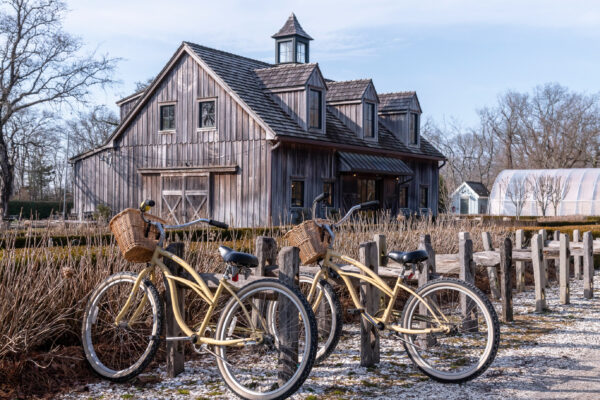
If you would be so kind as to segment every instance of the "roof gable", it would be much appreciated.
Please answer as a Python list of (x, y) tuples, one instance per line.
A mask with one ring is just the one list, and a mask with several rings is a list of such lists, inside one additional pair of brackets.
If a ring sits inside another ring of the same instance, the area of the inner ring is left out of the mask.
[(285, 64), (272, 67), (253, 70), (264, 87), (268, 89), (273, 89), (293, 87), (304, 86), (307, 82), (317, 67), (317, 64)]
[(294, 13), (292, 13), (281, 29), (275, 34), (271, 37), (276, 39), (278, 38), (296, 35), (305, 38), (309, 40), (314, 40), (311, 36), (307, 34), (301, 26)]
[(328, 90), (326, 99), (328, 103), (362, 100), (367, 90), (371, 88), (377, 97), (377, 95), (371, 79), (359, 79), (361, 80), (339, 81), (332, 81), (328, 83)]
[(483, 197), (489, 197), (489, 192), (487, 188), (481, 182), (467, 181), (464, 183), (469, 186), (478, 196)]
[(412, 91), (405, 92), (382, 93), (379, 95), (380, 102), (379, 111), (382, 112), (408, 111), (406, 110), (422, 112), (416, 92)]

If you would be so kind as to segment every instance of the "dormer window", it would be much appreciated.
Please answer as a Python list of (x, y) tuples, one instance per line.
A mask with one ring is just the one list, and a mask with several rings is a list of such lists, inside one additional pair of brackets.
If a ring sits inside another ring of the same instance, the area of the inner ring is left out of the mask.
[(296, 45), (296, 62), (299, 63), (305, 63), (306, 61), (306, 44), (302, 42), (297, 42)]
[(371, 103), (364, 103), (363, 109), (364, 111), (364, 123), (363, 127), (364, 131), (364, 138), (375, 138), (375, 123), (376, 119), (375, 112), (375, 104)]
[(289, 41), (283, 41), (278, 43), (279, 62), (282, 63), (288, 63), (293, 62), (293, 53), (292, 40), (287, 40)]
[(419, 118), (418, 114), (414, 113), (413, 112), (410, 116), (409, 136), (411, 144), (416, 145), (418, 144)]
[(314, 89), (310, 89), (309, 92), (309, 129), (315, 129), (319, 130), (322, 129), (322, 92)]

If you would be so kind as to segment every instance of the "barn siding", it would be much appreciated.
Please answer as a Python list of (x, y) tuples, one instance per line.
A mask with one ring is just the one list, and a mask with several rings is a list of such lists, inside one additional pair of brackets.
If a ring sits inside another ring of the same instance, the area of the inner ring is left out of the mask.
[[(160, 210), (160, 175), (144, 178), (138, 172), (138, 168), (165, 168), (189, 166), (196, 167), (222, 165), (235, 165), (239, 167), (237, 173), (213, 173), (210, 203), (211, 217), (239, 226), (267, 225), (269, 221), (269, 212), (263, 201), (270, 191), (269, 185), (261, 183), (261, 175), (265, 173), (270, 157), (265, 131), (241, 106), (190, 57), (184, 54), (164, 79), (146, 103), (137, 113), (122, 136), (115, 141), (111, 164), (100, 160), (108, 155), (108, 149), (76, 162), (74, 187), (77, 212), (93, 212), (99, 203), (108, 205), (115, 213), (127, 207), (136, 207), (147, 195), (156, 200)], [(199, 117), (198, 98), (217, 98), (217, 127), (211, 130), (197, 130), (197, 122)], [(173, 135), (159, 133), (159, 105), (163, 102), (176, 102), (176, 131)]]

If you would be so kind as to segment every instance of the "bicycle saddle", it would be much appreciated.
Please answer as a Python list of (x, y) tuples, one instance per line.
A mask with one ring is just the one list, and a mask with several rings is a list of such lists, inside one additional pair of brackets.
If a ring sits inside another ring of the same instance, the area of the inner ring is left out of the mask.
[(412, 264), (424, 261), (428, 259), (428, 253), (424, 250), (418, 250), (414, 251), (408, 252), (393, 251), (389, 252), (387, 256), (391, 259), (401, 264)]
[(258, 266), (258, 259), (253, 255), (241, 252), (234, 251), (234, 250), (225, 246), (219, 246), (219, 252), (221, 256), (225, 262), (239, 266), (252, 268)]

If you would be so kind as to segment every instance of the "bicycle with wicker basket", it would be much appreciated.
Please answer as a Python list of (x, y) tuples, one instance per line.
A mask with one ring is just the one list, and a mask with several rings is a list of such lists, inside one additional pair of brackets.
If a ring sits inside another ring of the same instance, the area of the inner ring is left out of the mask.
[[(169, 225), (158, 217), (146, 214), (154, 205), (154, 201), (145, 201), (139, 209), (126, 209), (111, 220), (110, 226), (122, 253), (129, 262), (147, 263), (140, 273), (122, 272), (109, 277), (98, 285), (91, 295), (84, 313), (82, 328), (82, 341), (87, 360), (95, 372), (104, 378), (119, 382), (133, 378), (149, 365), (156, 353), (160, 341), (189, 341), (199, 350), (214, 355), (220, 373), (227, 386), (238, 396), (248, 399), (280, 399), (288, 397), (297, 390), (308, 376), (315, 360), (317, 341), (316, 321), (310, 306), (298, 289), (273, 279), (262, 279), (238, 288), (230, 282), (258, 265), (257, 257), (222, 246), (218, 249), (226, 265), (225, 272), (214, 292), (210, 290), (204, 279), (185, 261), (164, 249), (165, 229), (180, 229), (202, 222), (220, 228), (227, 228), (227, 224), (203, 218), (180, 225)], [(194, 327), (188, 326), (176, 300), (172, 303), (173, 313), (184, 337), (163, 337), (163, 305), (156, 288), (159, 271), (164, 276), (166, 289), (173, 299), (177, 298), (177, 285), (184, 285), (206, 303), (206, 310), (200, 324)], [(180, 265), (192, 278), (188, 279), (174, 275), (162, 260), (167, 258)], [(274, 301), (285, 306), (286, 312), (266, 314), (266, 305)], [(211, 319), (223, 302), (225, 298), (215, 329)]]
[[(376, 206), (378, 201), (355, 205), (336, 223), (324, 220), (308, 220), (290, 230), (285, 236), (291, 245), (299, 247), (302, 264), (318, 263), (320, 270), (315, 274), (301, 274), (300, 287), (315, 312), (319, 328), (319, 343), (316, 363), (323, 362), (335, 348), (340, 338), (342, 329), (342, 310), (340, 302), (330, 282), (335, 281), (346, 287), (356, 309), (352, 310), (368, 322), (376, 335), (380, 331), (387, 330), (402, 343), (409, 357), (420, 370), (435, 380), (450, 383), (458, 383), (473, 379), (485, 371), (495, 358), (499, 344), (499, 324), (497, 315), (488, 298), (476, 286), (457, 279), (443, 278), (433, 280), (415, 290), (406, 284), (405, 279), (413, 278), (428, 256), (424, 250), (408, 252), (393, 251), (385, 255), (398, 263), (396, 284), (391, 287), (380, 277), (360, 262), (333, 250), (332, 245), (335, 240), (335, 229), (348, 220), (354, 212)], [(362, 306), (351, 278), (374, 286), (382, 296), (378, 312), (372, 315)], [(403, 290), (410, 295), (401, 311), (396, 304)], [(312, 214), (314, 218), (317, 204), (328, 196), (324, 192), (313, 201)], [(274, 300), (270, 305), (271, 312), (276, 313), (278, 306)], [(348, 264), (357, 268), (343, 269)]]

